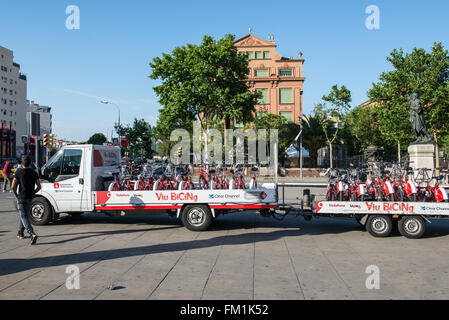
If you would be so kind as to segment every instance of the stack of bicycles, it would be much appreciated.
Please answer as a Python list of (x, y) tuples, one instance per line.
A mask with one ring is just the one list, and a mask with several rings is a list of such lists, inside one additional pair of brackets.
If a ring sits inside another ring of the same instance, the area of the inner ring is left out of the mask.
[(108, 186), (108, 191), (145, 191), (184, 190), (190, 190), (194, 189), (194, 185), (190, 171), (186, 166), (177, 166), (173, 168), (161, 166), (154, 168), (147, 164), (146, 164), (138, 168), (131, 168), (126, 166), (122, 167), (121, 173), (114, 173), (114, 181)]
[(448, 179), (449, 171), (440, 171), (441, 175), (436, 175), (436, 170), (424, 169), (414, 170), (405, 163), (400, 164), (394, 163), (379, 162), (357, 168), (344, 169), (329, 169), (327, 173), (329, 177), (329, 182), (326, 194), (326, 201), (354, 201), (421, 202), (449, 202), (446, 190), (440, 186), (442, 181)]
[[(168, 164), (162, 164), (154, 166), (147, 163), (142, 165), (132, 164), (122, 167), (120, 173), (112, 173), (113, 177), (113, 182), (108, 186), (108, 191), (155, 191), (178, 190), (195, 190), (195, 185), (192, 178), (193, 166), (189, 165), (183, 165), (175, 166)], [(200, 166), (200, 173), (197, 187), (201, 190), (227, 190), (250, 189), (257, 189), (257, 173), (259, 170), (259, 165), (251, 166), (252, 176), (251, 181), (247, 185), (244, 178), (245, 166), (241, 164), (235, 164), (230, 171), (232, 177), (228, 178), (227, 174), (228, 168), (223, 164), (218, 165), (214, 164), (204, 164)]]
[(201, 190), (224, 190), (257, 189), (257, 173), (259, 170), (259, 164), (250, 167), (253, 175), (248, 186), (245, 182), (244, 176), (245, 166), (242, 164), (235, 164), (229, 172), (233, 175), (231, 179), (227, 179), (227, 168), (224, 164), (214, 165), (205, 164), (200, 167), (199, 186)]

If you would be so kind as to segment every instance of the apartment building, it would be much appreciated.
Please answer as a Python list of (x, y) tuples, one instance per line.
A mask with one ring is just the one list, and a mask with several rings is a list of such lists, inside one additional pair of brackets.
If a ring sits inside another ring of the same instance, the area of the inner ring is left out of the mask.
[(250, 33), (246, 36), (234, 42), (239, 53), (248, 55), (249, 60), (250, 73), (248, 77), (248, 81), (252, 90), (260, 91), (264, 96), (256, 107), (256, 112), (266, 112), (283, 116), (289, 121), (294, 122), (299, 124), (303, 114), (303, 86), (305, 79), (303, 76), (303, 65), (305, 61), (302, 57), (301, 51), (297, 60), (292, 57), (286, 58), (276, 51), (277, 46), (274, 40), (274, 36), (270, 36), (268, 41), (259, 38)]
[(11, 136), (15, 137), (14, 143), (16, 154), (22, 154), (24, 151), (24, 145), (20, 137), (27, 134), (27, 124), (26, 120), (27, 106), (27, 79), (25, 75), (20, 72), (20, 65), (14, 62), (14, 58), (13, 51), (0, 46), (0, 128), (2, 128), (2, 136), (0, 140), (3, 149), (10, 142), (6, 140)]

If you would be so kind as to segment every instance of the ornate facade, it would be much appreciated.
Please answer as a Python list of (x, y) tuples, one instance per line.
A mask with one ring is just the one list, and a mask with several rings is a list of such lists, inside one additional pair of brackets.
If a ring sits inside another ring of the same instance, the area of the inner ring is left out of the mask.
[(303, 76), (303, 65), (305, 61), (299, 52), (299, 59), (287, 58), (284, 57), (275, 50), (277, 46), (272, 35), (268, 41), (255, 36), (250, 34), (238, 40), (234, 43), (240, 53), (248, 55), (249, 61), (250, 73), (248, 77), (248, 81), (252, 89), (262, 92), (263, 96), (256, 108), (256, 112), (267, 112), (278, 115), (282, 115), (288, 120), (299, 124), (303, 113), (303, 86), (305, 79)]

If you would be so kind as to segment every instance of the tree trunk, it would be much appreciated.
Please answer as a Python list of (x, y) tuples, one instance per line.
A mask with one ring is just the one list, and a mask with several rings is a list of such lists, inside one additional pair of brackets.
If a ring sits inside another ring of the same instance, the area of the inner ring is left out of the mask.
[(402, 162), (401, 161), (401, 144), (398, 140), (398, 163)]
[(330, 168), (333, 169), (333, 147), (331, 143), (330, 146)]

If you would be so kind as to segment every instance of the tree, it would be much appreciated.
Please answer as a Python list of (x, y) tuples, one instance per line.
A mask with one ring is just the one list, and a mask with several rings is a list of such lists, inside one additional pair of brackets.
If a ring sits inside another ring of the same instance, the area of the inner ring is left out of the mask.
[(153, 89), (159, 98), (159, 103), (164, 107), (159, 111), (160, 115), (156, 128), (157, 136), (167, 138), (174, 129), (184, 128), (194, 120), (199, 119), (203, 130), (206, 134), (211, 122), (215, 119), (224, 120), (226, 129), (228, 129), (232, 120), (245, 123), (252, 121), (257, 101), (261, 94), (256, 92), (251, 92), (246, 80), (249, 73), (248, 60), (247, 56), (238, 54), (237, 49), (233, 44), (235, 37), (231, 35), (227, 35), (218, 41), (209, 36), (204, 36), (201, 46), (189, 44), (185, 46), (175, 48), (171, 54), (164, 54), (160, 57), (156, 57), (150, 65), (152, 72), (149, 78), (162, 80), (162, 84)]
[(107, 142), (107, 140), (106, 136), (102, 133), (97, 133), (93, 135), (92, 135), (88, 141), (87, 144), (98, 145), (102, 145)]
[[(382, 136), (389, 141), (395, 141), (398, 145), (399, 152), (402, 145), (411, 143), (414, 139), (409, 117), (409, 107), (408, 94), (417, 93), (423, 105), (426, 122), (437, 146), (437, 151), (442, 139), (449, 131), (449, 56), (448, 51), (444, 49), (441, 43), (434, 43), (432, 50), (429, 54), (423, 49), (414, 48), (411, 53), (404, 53), (403, 49), (394, 49), (386, 60), (392, 64), (394, 70), (382, 73), (378, 83), (373, 83), (373, 87), (369, 90), (368, 95), (372, 101), (378, 105), (378, 119)], [(437, 167), (439, 161), (437, 156)]]
[(125, 152), (131, 153), (134, 157), (138, 157), (151, 158), (153, 155), (152, 143), (153, 141), (153, 135), (151, 130), (151, 126), (143, 119), (135, 119), (133, 125), (134, 126), (120, 126), (116, 125), (115, 128), (121, 137), (126, 137), (128, 140), (128, 147), (123, 148)]
[[(330, 148), (330, 167), (333, 168), (333, 149), (332, 144), (337, 140), (339, 132), (342, 127), (344, 118), (351, 108), (350, 103), (352, 101), (350, 89), (349, 91), (344, 85), (339, 90), (338, 85), (333, 85), (329, 94), (322, 97), (323, 103), (318, 104), (315, 106), (314, 113), (325, 135), (326, 141)], [(331, 104), (329, 106), (326, 102)]]
[(322, 127), (318, 117), (314, 115), (310, 115), (308, 116), (304, 116), (302, 120), (302, 124), (303, 132), (302, 134), (303, 138), (303, 142), (304, 148), (308, 150), (309, 152), (312, 163), (313, 166), (317, 167), (318, 150), (326, 145), (326, 138)]

